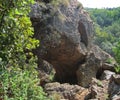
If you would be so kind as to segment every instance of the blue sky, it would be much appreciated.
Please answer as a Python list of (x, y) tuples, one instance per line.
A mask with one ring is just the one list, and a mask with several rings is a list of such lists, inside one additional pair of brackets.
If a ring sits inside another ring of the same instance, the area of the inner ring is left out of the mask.
[(108, 8), (106, 7), (111, 8), (116, 7), (120, 7), (120, 0), (77, 0), (80, 1), (83, 5), (84, 7), (95, 8)]

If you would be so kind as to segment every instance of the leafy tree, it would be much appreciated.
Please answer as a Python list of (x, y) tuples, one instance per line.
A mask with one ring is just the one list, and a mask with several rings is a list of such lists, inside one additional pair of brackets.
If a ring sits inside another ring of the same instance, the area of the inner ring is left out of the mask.
[(119, 28), (120, 22), (120, 7), (116, 8), (112, 8), (102, 9), (91, 9), (87, 8), (87, 9), (90, 13), (91, 14), (91, 18), (94, 20), (95, 24), (95, 37), (94, 39), (96, 44), (98, 45), (104, 50), (114, 56), (117, 62), (117, 64), (115, 68), (116, 72), (119, 73), (120, 73), (120, 37), (119, 39), (120, 35), (120, 26)]
[(32, 39), (33, 33), (33, 28), (31, 27), (31, 23), (29, 18), (28, 16), (30, 9), (30, 5), (34, 3), (34, 0), (0, 0), (0, 99), (7, 100), (46, 100), (46, 98), (45, 94), (40, 86), (38, 86), (39, 82), (39, 80), (37, 77), (38, 74), (37, 73), (36, 69), (35, 69), (37, 65), (36, 62), (37, 59), (36, 58), (32, 53), (32, 49), (34, 49), (39, 45), (39, 41), (33, 38)]
[(95, 35), (94, 42), (98, 45), (104, 50), (109, 53), (113, 56), (114, 56), (114, 53), (112, 49), (113, 48), (117, 46), (117, 42), (119, 41), (120, 33), (120, 26), (119, 28), (120, 22), (120, 7), (116, 8), (112, 8), (100, 9), (95, 9), (91, 8), (93, 9), (87, 8), (87, 9), (89, 12), (93, 21), (95, 22)]

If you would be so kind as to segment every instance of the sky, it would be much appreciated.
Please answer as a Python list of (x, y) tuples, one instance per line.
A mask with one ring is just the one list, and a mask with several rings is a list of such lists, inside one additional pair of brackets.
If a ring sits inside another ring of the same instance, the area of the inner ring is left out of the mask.
[(107, 8), (120, 7), (120, 0), (77, 0), (80, 1), (83, 5), (83, 7), (96, 8)]

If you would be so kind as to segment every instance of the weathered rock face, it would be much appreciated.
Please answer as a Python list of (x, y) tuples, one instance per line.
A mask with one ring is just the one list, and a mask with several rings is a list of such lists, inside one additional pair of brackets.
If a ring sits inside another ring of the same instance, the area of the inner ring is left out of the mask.
[(90, 91), (90, 97), (91, 99), (104, 100), (120, 100), (120, 80), (119, 82), (120, 78), (120, 75), (116, 75), (116, 74), (112, 76), (111, 75), (110, 79), (105, 80), (107, 79), (101, 81), (94, 78), (93, 78), (89, 89)]
[(77, 0), (67, 0), (70, 2), (66, 5), (61, 3), (59, 6), (54, 6), (49, 2), (52, 0), (44, 0), (47, 2), (42, 3), (38, 3), (38, 2), (33, 5), (32, 6), (32, 10), (30, 14), (30, 16), (35, 32), (35, 33), (34, 37), (40, 40), (40, 47), (39, 47), (33, 52), (38, 55), (38, 60), (45, 60), (51, 64), (52, 64), (56, 72), (56, 73), (55, 77), (57, 81), (64, 83), (65, 82), (73, 83), (77, 83), (83, 86), (88, 86), (91, 81), (91, 77), (96, 77), (96, 73), (97, 74), (99, 69), (113, 69), (110, 65), (105, 63), (106, 59), (110, 58), (110, 56), (97, 47), (93, 45), (92, 44), (91, 39), (92, 41), (93, 31), (93, 25), (87, 12), (83, 10), (83, 8)]
[(120, 100), (120, 75), (113, 75), (111, 78), (110, 82), (109, 83), (109, 90), (108, 91), (110, 95), (109, 94), (110, 100)]
[(110, 79), (112, 75), (115, 75), (115, 72), (112, 72), (108, 70), (105, 70), (102, 75), (100, 79), (102, 80), (106, 80)]
[(114, 74), (116, 75), (111, 76), (109, 79), (99, 80), (95, 78), (93, 78), (91, 79), (91, 83), (89, 88), (84, 88), (80, 86), (76, 85), (71, 85), (67, 83), (61, 84), (57, 82), (51, 83), (47, 83), (44, 88), (45, 88), (46, 94), (47, 92), (49, 96), (53, 96), (55, 100), (58, 100), (55, 98), (59, 98), (59, 100), (87, 100), (120, 100), (120, 75)]
[(58, 99), (55, 99), (59, 97), (59, 99), (60, 100), (64, 99), (67, 100), (85, 100), (89, 98), (90, 97), (89, 94), (90, 93), (89, 90), (77, 85), (72, 85), (65, 83), (66, 84), (61, 84), (56, 82), (54, 83), (49, 83), (45, 85), (45, 90), (48, 94), (49, 96), (53, 96), (55, 100), (58, 100)]
[(109, 81), (104, 80), (102, 81), (98, 80), (94, 78), (93, 78), (89, 89), (91, 93), (91, 99), (94, 100), (94, 99), (97, 100), (110, 100), (109, 97), (108, 91), (109, 85)]
[(86, 60), (84, 64), (79, 65), (79, 69), (77, 70), (77, 74), (78, 84), (85, 87), (88, 87), (92, 80), (92, 78), (99, 78), (100, 80), (100, 77), (102, 74), (104, 70), (112, 70), (113, 72), (114, 68), (114, 63), (112, 64), (108, 64), (107, 61), (109, 59), (113, 59), (110, 55), (105, 52), (97, 46), (93, 45), (88, 53), (88, 54), (86, 58)]
[(82, 63), (87, 55), (88, 49), (89, 48), (91, 44), (92, 30), (93, 29), (92, 22), (90, 19), (88, 14), (83, 9), (77, 1), (78, 0), (70, 0), (69, 5), (60, 4), (55, 10), (54, 7), (49, 3), (42, 5), (38, 3), (37, 3), (32, 6), (32, 10), (30, 14), (31, 20), (33, 24), (35, 31), (35, 38), (39, 39), (41, 41), (40, 46), (35, 52), (38, 56), (38, 59), (42, 59), (41, 58), (47, 61), (52, 64), (56, 71), (56, 79), (59, 81), (66, 82), (66, 78), (67, 79), (69, 79), (67, 81), (72, 81), (76, 76), (76, 71), (78, 68), (78, 64)]

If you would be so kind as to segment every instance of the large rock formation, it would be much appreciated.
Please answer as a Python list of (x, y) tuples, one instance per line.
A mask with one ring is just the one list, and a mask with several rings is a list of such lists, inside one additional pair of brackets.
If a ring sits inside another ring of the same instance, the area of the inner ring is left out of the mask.
[[(40, 3), (38, 2), (33, 5), (32, 6), (32, 10), (30, 14), (30, 17), (33, 24), (34, 30), (35, 28), (35, 33), (34, 37), (40, 40), (40, 47), (39, 47), (33, 52), (38, 55), (38, 60), (41, 61), (41, 59), (45, 60), (51, 64), (52, 64), (56, 72), (56, 73), (55, 77), (57, 81), (62, 82), (77, 83), (83, 86), (88, 86), (91, 81), (91, 78), (96, 76), (103, 65), (104, 65), (106, 61), (110, 56), (97, 47), (92, 45), (93, 29), (93, 24), (90, 18), (88, 12), (84, 11), (82, 5), (76, 0), (68, 0), (68, 4), (64, 4), (64, 0), (60, 4), (56, 6), (56, 5), (51, 3), (51, 0), (45, 0), (45, 1), (41, 3), (41, 0), (40, 1)], [(108, 63), (105, 69), (112, 69), (109, 65)], [(85, 77), (88, 76), (90, 77)]]

